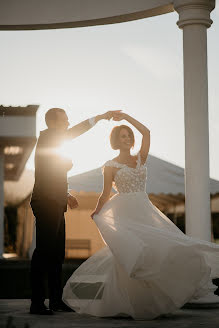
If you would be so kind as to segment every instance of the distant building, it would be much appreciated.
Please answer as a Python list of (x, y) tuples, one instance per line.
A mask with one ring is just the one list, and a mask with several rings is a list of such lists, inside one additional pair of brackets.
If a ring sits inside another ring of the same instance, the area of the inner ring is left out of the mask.
[(0, 258), (3, 258), (4, 248), (4, 181), (18, 181), (24, 169), (26, 163), (33, 149), (36, 142), (36, 113), (39, 106), (37, 105), (30, 105), (26, 107), (8, 107), (0, 106)]

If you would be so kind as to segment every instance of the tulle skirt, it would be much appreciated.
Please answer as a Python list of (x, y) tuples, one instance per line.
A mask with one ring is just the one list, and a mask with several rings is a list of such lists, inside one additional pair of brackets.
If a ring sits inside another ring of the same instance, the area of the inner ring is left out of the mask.
[(98, 214), (94, 216), (95, 222), (104, 241), (106, 246), (88, 259), (74, 272), (65, 285), (63, 293), (63, 301), (77, 312), (103, 317), (108, 316), (130, 316), (135, 319), (143, 319), (150, 320), (164, 314), (172, 313), (192, 299), (197, 299), (206, 295), (217, 288), (210, 280), (219, 276), (219, 245), (187, 236), (180, 230), (157, 208), (151, 203), (146, 193), (142, 192), (130, 193), (117, 194), (106, 203)]

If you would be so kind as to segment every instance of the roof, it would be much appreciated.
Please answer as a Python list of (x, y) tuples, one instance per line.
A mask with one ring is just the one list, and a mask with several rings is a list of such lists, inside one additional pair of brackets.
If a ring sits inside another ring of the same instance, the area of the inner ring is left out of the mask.
[(39, 105), (28, 105), (24, 107), (20, 106), (5, 106), (1, 105), (0, 108), (0, 114), (6, 116), (12, 116), (10, 115), (19, 116), (35, 116), (36, 113), (39, 107)]
[[(185, 191), (184, 184), (184, 170), (183, 168), (163, 160), (151, 155), (148, 155), (147, 162), (147, 193), (152, 194), (170, 194), (175, 195), (180, 194), (184, 195)], [(73, 176), (68, 179), (69, 183), (69, 188), (78, 191), (84, 191), (89, 192), (93, 191), (98, 193), (102, 191), (103, 179), (101, 169), (102, 168), (98, 168), (93, 170), (80, 174)], [(219, 181), (210, 178), (210, 191), (212, 195), (219, 193)]]

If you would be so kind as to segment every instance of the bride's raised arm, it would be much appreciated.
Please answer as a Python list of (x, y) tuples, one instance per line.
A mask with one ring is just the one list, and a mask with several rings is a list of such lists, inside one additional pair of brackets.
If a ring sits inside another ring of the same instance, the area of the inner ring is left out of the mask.
[(142, 135), (142, 141), (140, 150), (141, 160), (143, 164), (146, 161), (148, 154), (150, 146), (150, 130), (145, 126), (141, 123), (126, 113), (121, 112), (119, 113), (114, 113), (113, 116), (113, 120), (116, 121), (120, 121), (124, 119), (125, 120), (134, 126)]
[(91, 215), (92, 219), (94, 217), (92, 216), (99, 213), (105, 203), (109, 200), (112, 188), (113, 180), (113, 176), (112, 167), (108, 166), (105, 166), (104, 169), (104, 180), (103, 189), (101, 194), (99, 198), (97, 203), (96, 208), (92, 214)]

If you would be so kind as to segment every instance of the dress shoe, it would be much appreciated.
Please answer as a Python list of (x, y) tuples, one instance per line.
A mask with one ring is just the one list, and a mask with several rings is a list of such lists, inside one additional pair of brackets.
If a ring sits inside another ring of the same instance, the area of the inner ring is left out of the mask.
[(73, 309), (68, 306), (62, 301), (61, 301), (57, 303), (50, 303), (49, 307), (52, 311), (59, 312), (76, 312)]
[(44, 305), (39, 305), (31, 304), (30, 309), (30, 314), (46, 315), (52, 315), (55, 313), (50, 309), (49, 309), (43, 304)]

